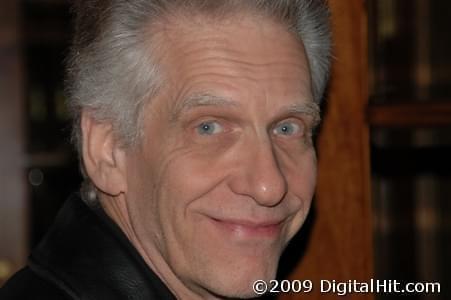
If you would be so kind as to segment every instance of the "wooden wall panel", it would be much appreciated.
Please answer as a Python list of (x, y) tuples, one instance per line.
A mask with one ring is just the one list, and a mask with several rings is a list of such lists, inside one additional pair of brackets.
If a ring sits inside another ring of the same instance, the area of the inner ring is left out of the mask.
[[(314, 283), (314, 292), (307, 294), (292, 294), (282, 295), (280, 299), (335, 299), (340, 298), (335, 294), (321, 294), (319, 288), (321, 279), (341, 281), (356, 280), (361, 282), (369, 281), (373, 274), (372, 219), (370, 197), (370, 186), (369, 133), (365, 118), (368, 97), (367, 70), (367, 20), (364, 0), (328, 0), (331, 6), (335, 49), (332, 79), (323, 127), (318, 141), (319, 173), (317, 193), (315, 201), (315, 218), (304, 258), (291, 274), (290, 279), (311, 279)], [(343, 299), (374, 299), (372, 294), (353, 294)]]
[(24, 162), (23, 101), (23, 82), (20, 45), (19, 6), (19, 0), (1, 0), (0, 5), (0, 189), (1, 193), (0, 200), (0, 285), (16, 269), (22, 266), (27, 255), (26, 240), (26, 215)]

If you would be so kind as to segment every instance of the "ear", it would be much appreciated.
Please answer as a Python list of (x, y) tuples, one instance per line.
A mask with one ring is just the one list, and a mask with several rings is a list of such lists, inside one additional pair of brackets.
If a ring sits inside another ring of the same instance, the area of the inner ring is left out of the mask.
[(111, 124), (94, 120), (88, 111), (83, 111), (81, 117), (82, 143), (82, 156), (87, 174), (97, 189), (111, 196), (117, 196), (122, 193), (125, 193), (127, 189), (126, 176), (126, 158), (124, 150), (117, 144)]

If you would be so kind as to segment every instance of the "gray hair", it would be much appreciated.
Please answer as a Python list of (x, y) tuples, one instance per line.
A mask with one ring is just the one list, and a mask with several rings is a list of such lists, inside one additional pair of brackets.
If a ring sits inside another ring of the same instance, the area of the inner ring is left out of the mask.
[(113, 130), (122, 144), (128, 146), (137, 143), (140, 139), (144, 107), (158, 91), (163, 79), (155, 55), (158, 45), (152, 45), (152, 33), (148, 25), (161, 21), (166, 17), (178, 13), (186, 16), (197, 14), (219, 18), (229, 16), (243, 11), (271, 18), (284, 25), (303, 42), (311, 72), (313, 97), (318, 104), (321, 100), (327, 83), (330, 66), (331, 48), (331, 37), (329, 25), (329, 11), (325, 0), (76, 0), (73, 7), (75, 15), (75, 34), (68, 62), (66, 86), (68, 96), (68, 105), (73, 117), (73, 139), (80, 155), (81, 151), (81, 137), (80, 118), (82, 110), (88, 110), (94, 119), (101, 122), (108, 122), (113, 126)]

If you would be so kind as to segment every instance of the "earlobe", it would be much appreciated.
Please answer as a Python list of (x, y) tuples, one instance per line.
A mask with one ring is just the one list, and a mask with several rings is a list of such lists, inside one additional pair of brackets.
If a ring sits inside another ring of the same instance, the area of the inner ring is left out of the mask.
[(82, 143), (82, 155), (83, 161), (87, 174), (96, 187), (102, 192), (111, 196), (117, 196), (122, 193), (126, 192), (125, 160), (126, 158), (124, 151), (117, 142), (111, 124), (104, 122), (99, 122), (94, 119), (88, 111), (83, 111), (81, 117)]

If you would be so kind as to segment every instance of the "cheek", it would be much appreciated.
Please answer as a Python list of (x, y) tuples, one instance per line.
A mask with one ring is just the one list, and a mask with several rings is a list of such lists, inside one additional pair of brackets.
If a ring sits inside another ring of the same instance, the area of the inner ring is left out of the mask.
[(130, 210), (132, 224), (140, 239), (147, 249), (154, 249), (169, 262), (178, 257), (184, 257), (176, 250), (186, 248), (188, 240), (193, 239), (195, 227), (190, 225), (186, 218), (186, 212), (192, 200), (196, 198), (201, 189), (200, 185), (205, 181), (202, 174), (194, 174), (196, 171), (195, 164), (181, 158), (184, 154), (180, 152), (167, 152), (164, 157), (160, 155), (144, 156), (130, 164), (129, 183)]
[(317, 171), (316, 156), (312, 150), (312, 154), (305, 156), (295, 163), (292, 163), (286, 173), (289, 189), (289, 193), (294, 196), (288, 198), (292, 200), (289, 204), (292, 208), (292, 209), (297, 211), (290, 227), (290, 238), (295, 234), (305, 221), (310, 208), (316, 185)]
[(183, 202), (188, 202), (202, 196), (202, 194), (209, 190), (209, 185), (214, 185), (215, 175), (213, 171), (214, 167), (210, 169), (207, 160), (203, 162), (198, 162), (188, 158), (183, 158), (181, 157), (170, 162), (160, 176), (160, 180), (162, 185), (162, 192), (171, 195), (168, 200), (171, 201), (176, 201), (180, 205), (180, 200), (176, 200), (176, 198), (184, 198)]
[(194, 265), (201, 270), (204, 263), (198, 263), (203, 260), (198, 256), (210, 256), (219, 250), (215, 248), (213, 252), (209, 247), (208, 233), (205, 229), (205, 221), (196, 212), (207, 203), (201, 200), (221, 182), (219, 173), (213, 171), (215, 167), (201, 159), (194, 159), (191, 153), (179, 153), (167, 162), (159, 174), (159, 183), (158, 190), (153, 200), (157, 201), (156, 205), (158, 224), (161, 234), (158, 238), (158, 248), (169, 264), (182, 276), (188, 276), (192, 271), (190, 266)]
[(160, 181), (166, 185), (166, 191), (184, 198), (188, 201), (199, 198), (204, 194), (208, 192), (221, 182), (224, 176), (227, 171), (225, 167), (227, 159), (226, 151), (231, 147), (217, 143), (213, 143), (207, 144), (191, 144), (185, 143), (172, 152), (172, 154), (168, 156), (159, 176)]
[(157, 202), (157, 206), (159, 217), (163, 220), (170, 220), (170, 222), (164, 222), (172, 227), (171, 231), (185, 230), (187, 226), (177, 226), (173, 224), (186, 222), (190, 211), (197, 201), (214, 189), (217, 185), (221, 183), (223, 177), (222, 173), (223, 169), (218, 166), (219, 162), (204, 155), (199, 156), (197, 152), (184, 150), (174, 152), (161, 162), (157, 177), (158, 182), (156, 188), (156, 192), (153, 196), (153, 200)]
[(310, 200), (313, 196), (316, 185), (317, 179), (317, 161), (315, 152), (312, 147), (312, 149), (295, 158), (288, 161), (284, 164), (285, 172), (287, 181), (290, 191), (298, 197), (305, 201)]
[(128, 204), (131, 216), (130, 216), (135, 228), (139, 228), (147, 233), (148, 233), (149, 228), (155, 228), (158, 220), (158, 203), (154, 201), (157, 190), (158, 183), (158, 175), (155, 171), (155, 166), (153, 161), (149, 161), (145, 157), (139, 156), (129, 163), (129, 167), (127, 171), (128, 186), (127, 193), (127, 198), (130, 200)]

